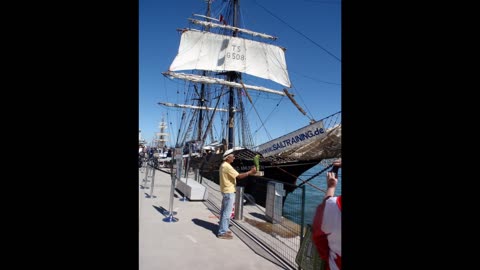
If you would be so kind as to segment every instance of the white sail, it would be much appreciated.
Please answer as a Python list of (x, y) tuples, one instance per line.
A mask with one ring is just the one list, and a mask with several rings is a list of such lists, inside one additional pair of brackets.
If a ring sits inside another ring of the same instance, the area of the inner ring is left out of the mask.
[(277, 46), (241, 38), (228, 36), (193, 30), (186, 30), (182, 34), (178, 53), (170, 67), (169, 71), (188, 70), (206, 70), (219, 72), (230, 71), (234, 71), (243, 72), (258, 77), (273, 81), (287, 87), (291, 87), (286, 65), (285, 54), (283, 49)]

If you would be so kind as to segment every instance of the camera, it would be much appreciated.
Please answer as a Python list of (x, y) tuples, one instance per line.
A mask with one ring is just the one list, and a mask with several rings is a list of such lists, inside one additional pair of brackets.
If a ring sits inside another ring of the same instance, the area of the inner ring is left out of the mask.
[(334, 172), (335, 173), (335, 177), (338, 177), (338, 171), (340, 167), (341, 166), (337, 166), (333, 165), (331, 170), (330, 171), (330, 172)]

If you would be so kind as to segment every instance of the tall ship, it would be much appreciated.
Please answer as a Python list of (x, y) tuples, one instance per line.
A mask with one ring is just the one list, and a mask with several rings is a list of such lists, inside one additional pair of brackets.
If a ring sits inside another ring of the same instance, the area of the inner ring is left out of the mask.
[(143, 139), (140, 128), (139, 130), (139, 136), (138, 141), (139, 139), (139, 145), (146, 145), (147, 142)]
[(292, 103), (288, 105), (282, 105), (281, 110), (298, 111), (299, 116), (305, 116), (306, 112), (297, 102), (289, 90), (292, 86), (288, 72), (285, 55), (286, 49), (275, 44), (277, 37), (242, 27), (243, 23), (238, 0), (216, 1), (216, 10), (212, 6), (212, 1), (206, 0), (206, 14), (194, 14), (188, 20), (190, 27), (179, 29), (180, 41), (178, 51), (169, 68), (161, 74), (170, 79), (180, 81), (183, 87), (182, 91), (172, 90), (182, 95), (183, 103), (175, 103), (163, 101), (157, 103), (163, 106), (179, 108), (181, 115), (175, 148), (184, 148), (184, 154), (189, 154), (189, 168), (198, 169), (201, 176), (218, 183), (220, 177), (218, 171), (225, 151), (232, 149), (235, 159), (232, 165), (238, 172), (245, 172), (255, 165), (260, 169), (257, 174), (237, 182), (238, 186), (245, 186), (244, 192), (254, 198), (256, 204), (265, 206), (267, 183), (272, 180), (284, 183), (286, 195), (295, 189), (297, 178), (323, 160), (341, 157), (341, 110), (319, 120), (309, 119), (303, 127), (259, 144), (254, 143), (254, 133), (251, 128), (252, 118), (260, 119), (258, 109), (263, 103), (256, 100), (261, 97), (284, 98)]
[(165, 122), (165, 118), (163, 115), (158, 127), (160, 131), (155, 133), (154, 145), (157, 149), (163, 153), (166, 149), (167, 147), (167, 143), (169, 139), (168, 138), (169, 134), (167, 131), (167, 127), (168, 129), (167, 123)]

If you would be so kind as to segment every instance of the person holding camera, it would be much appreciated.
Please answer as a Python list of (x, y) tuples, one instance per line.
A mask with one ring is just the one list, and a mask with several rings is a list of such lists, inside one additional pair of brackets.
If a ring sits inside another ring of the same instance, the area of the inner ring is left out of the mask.
[(219, 227), (217, 237), (221, 239), (232, 239), (233, 237), (232, 232), (228, 230), (230, 224), (230, 220), (234, 202), (235, 198), (236, 186), (236, 181), (247, 177), (256, 173), (256, 169), (254, 165), (249, 171), (242, 173), (237, 172), (231, 165), (235, 158), (234, 154), (232, 154), (233, 150), (231, 149), (226, 151), (223, 155), (223, 161), (219, 170), (220, 185), (220, 189), (222, 196), (222, 201), (221, 205)]
[(340, 270), (341, 268), (341, 195), (335, 196), (335, 191), (338, 181), (337, 171), (341, 166), (341, 160), (336, 160), (331, 171), (327, 173), (326, 181), (327, 185), (327, 190), (324, 198), (321, 204), (318, 206), (314, 217), (312, 229), (312, 239), (317, 249), (321, 259), (326, 262), (326, 270)]

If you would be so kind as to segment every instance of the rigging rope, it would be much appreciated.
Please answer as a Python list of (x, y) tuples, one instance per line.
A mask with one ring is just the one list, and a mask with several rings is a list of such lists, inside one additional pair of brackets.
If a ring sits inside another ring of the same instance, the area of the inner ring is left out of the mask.
[(311, 124), (316, 122), (314, 118), (307, 115), (305, 111), (300, 106), (293, 97), (293, 95), (289, 93), (287, 89), (285, 87), (283, 90), (287, 96), (291, 101), (297, 108), (301, 113), (309, 118)]
[(341, 62), (341, 59), (336, 56), (332, 53), (327, 50), (307, 36), (301, 32), (294, 28), (286, 22), (274, 14), (263, 6), (257, 2), (255, 0), (255, 3), (261, 7), (271, 15), (276, 18), (282, 22), (290, 28), (308, 40), (320, 48), (340, 62)]
[(282, 169), (281, 167), (277, 166), (271, 166), (278, 169), (291, 176), (295, 177), (299, 180), (302, 182), (296, 186), (295, 189), (302, 186), (302, 185), (307, 184), (312, 187), (316, 189), (325, 193), (326, 193), (326, 190), (320, 188), (310, 183), (309, 182), (318, 176), (326, 171), (333, 166), (333, 160), (332, 163), (327, 166), (323, 169), (316, 173), (306, 180), (303, 180), (299, 177), (290, 173), (289, 172)]
[[(298, 185), (297, 184), (296, 188), (300, 187), (305, 184), (309, 184), (309, 185), (313, 186), (312, 184), (308, 183), (310, 181), (319, 175), (323, 173), (333, 166), (333, 161), (332, 163), (317, 173), (312, 176), (308, 179), (304, 181)], [(319, 190), (324, 191), (322, 192), (326, 193), (326, 191), (314, 186), (316, 188)]]
[(265, 127), (265, 124), (261, 118), (253, 103), (251, 98), (244, 85), (243, 81), (238, 82), (242, 85), (243, 89), (247, 96), (249, 100), (252, 105), (252, 107), (254, 110), (259, 119), (262, 124), (261, 126), (264, 127), (265, 131), (266, 132), (269, 139), (271, 139), (271, 136), (268, 131)]

